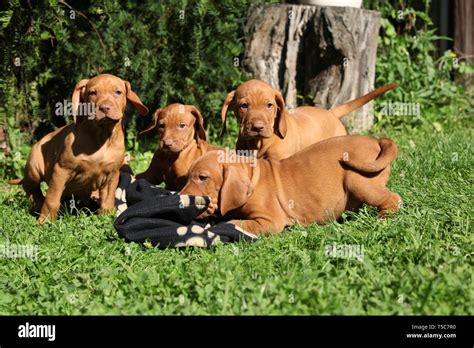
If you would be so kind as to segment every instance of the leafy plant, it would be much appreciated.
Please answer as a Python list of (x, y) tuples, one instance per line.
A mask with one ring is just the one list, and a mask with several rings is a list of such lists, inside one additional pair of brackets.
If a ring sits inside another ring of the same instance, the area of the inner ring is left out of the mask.
[[(474, 70), (470, 64), (449, 50), (439, 55), (436, 46), (436, 42), (441, 39), (450, 39), (435, 35), (436, 30), (431, 19), (428, 15), (431, 2), (427, 0), (423, 2), (422, 10), (417, 10), (412, 2), (404, 0), (392, 1), (365, 0), (366, 7), (380, 11), (382, 15), (381, 26), (381, 32), (379, 37), (376, 73), (376, 86), (383, 85), (393, 82), (398, 82), (399, 86), (394, 90), (390, 92), (390, 100), (395, 103), (405, 103), (417, 106), (421, 113), (412, 117), (391, 117), (381, 112), (377, 113), (379, 121), (396, 125), (408, 124), (413, 126), (418, 125), (422, 122), (428, 122), (435, 125), (449, 118), (459, 119), (467, 117), (469, 112), (472, 108), (472, 102), (465, 96), (469, 92), (460, 84), (456, 83), (453, 79), (453, 74), (472, 74)], [(384, 110), (385, 105), (380, 100), (376, 100), (376, 110)]]
[[(101, 73), (110, 72), (130, 81), (134, 89), (152, 111), (173, 102), (181, 102), (195, 105), (201, 110), (209, 126), (209, 132), (212, 138), (217, 136), (219, 125), (218, 113), (227, 92), (242, 80), (242, 74), (239, 66), (235, 64), (236, 58), (241, 60), (243, 52), (243, 28), (250, 0), (238, 1), (169, 0), (165, 1), (122, 2), (115, 0), (96, 1), (62, 0), (43, 0), (25, 3), (17, 0), (8, 3), (0, 13), (0, 41), (4, 58), (0, 65), (2, 91), (0, 101), (5, 107), (2, 118), (14, 118), (14, 126), (30, 132), (34, 127), (34, 120), (43, 119), (57, 127), (65, 124), (68, 120), (54, 115), (56, 103), (69, 99), (74, 85), (81, 79)], [(137, 129), (143, 129), (145, 120), (137, 119)], [(19, 115), (15, 117), (11, 110), (17, 110)], [(39, 138), (42, 133), (30, 138)]]

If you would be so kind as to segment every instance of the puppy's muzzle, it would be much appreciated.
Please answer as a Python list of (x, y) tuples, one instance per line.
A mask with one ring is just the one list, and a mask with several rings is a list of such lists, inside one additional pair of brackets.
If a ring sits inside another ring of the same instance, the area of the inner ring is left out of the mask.
[(267, 124), (265, 122), (257, 120), (258, 121), (251, 121), (247, 123), (246, 124), (244, 128), (244, 132), (247, 137), (270, 137), (272, 133), (273, 132), (269, 132), (269, 128)]
[(176, 153), (181, 151), (182, 149), (181, 145), (180, 147), (177, 141), (169, 139), (163, 139), (160, 144), (161, 148), (165, 151)]
[(104, 103), (100, 103), (98, 106), (98, 111), (96, 114), (97, 119), (100, 120), (106, 119), (114, 121), (119, 121), (122, 117), (122, 113), (117, 111), (115, 107), (114, 108), (112, 104), (105, 102)]

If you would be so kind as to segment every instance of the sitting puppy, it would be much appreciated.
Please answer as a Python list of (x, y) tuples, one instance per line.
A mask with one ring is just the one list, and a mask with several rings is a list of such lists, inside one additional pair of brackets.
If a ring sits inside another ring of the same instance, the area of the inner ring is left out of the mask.
[[(221, 149), (207, 144), (202, 115), (195, 106), (176, 103), (169, 105), (163, 109), (157, 109), (154, 115), (154, 125), (145, 131), (149, 131), (157, 127), (159, 134), (159, 146), (156, 150), (148, 169), (141, 174), (137, 175), (137, 179), (144, 179), (153, 184), (157, 185), (164, 181), (168, 190), (178, 191), (185, 185), (187, 178), (188, 171), (192, 163), (208, 151)], [(196, 125), (197, 131), (194, 130)]]
[[(114, 195), (119, 179), (119, 170), (124, 162), (125, 148), (123, 131), (121, 122), (128, 100), (143, 116), (148, 113), (147, 107), (143, 105), (139, 98), (132, 90), (129, 82), (108, 74), (103, 74), (92, 78), (80, 81), (75, 87), (72, 97), (74, 123), (60, 128), (44, 136), (40, 141), (33, 145), (25, 167), (23, 179), (10, 180), (9, 184), (21, 184), (33, 204), (36, 211), (41, 211), (37, 222), (42, 223), (48, 218), (52, 220), (56, 220), (62, 197), (74, 195), (80, 199), (88, 200), (94, 191), (98, 191), (100, 198), (100, 211), (108, 211), (114, 208)], [(76, 114), (80, 102), (82, 106), (87, 105), (89, 110), (87, 114)], [(45, 198), (39, 186), (43, 180), (48, 184), (48, 190)]]
[(389, 179), (390, 163), (397, 155), (397, 145), (389, 139), (375, 139), (363, 136), (351, 135), (331, 138), (310, 146), (294, 155), (281, 161), (261, 159), (251, 165), (242, 158), (236, 163), (224, 163), (221, 151), (211, 151), (195, 162), (191, 167), (187, 184), (180, 193), (184, 194), (210, 196), (212, 204), (199, 218), (204, 218), (213, 214), (218, 207), (223, 216), (233, 210), (233, 215), (239, 219), (229, 221), (251, 233), (276, 234), (296, 221), (304, 225), (316, 222), (321, 224), (333, 219), (338, 219), (345, 210), (357, 210), (364, 203), (377, 207), (381, 218), (388, 212), (397, 212), (402, 201), (399, 195), (390, 191), (386, 186)]
[(257, 150), (257, 158), (284, 159), (310, 145), (328, 138), (348, 134), (339, 118), (346, 115), (386, 92), (396, 87), (395, 83), (379, 88), (359, 98), (329, 110), (317, 107), (303, 106), (290, 111), (285, 111), (285, 104), (281, 93), (263, 81), (257, 80), (250, 80), (240, 85), (236, 90), (229, 93), (222, 107), (221, 116), (223, 125), (221, 135), (225, 133), (227, 112), (229, 107), (233, 110), (240, 124), (238, 140), (236, 146), (236, 150)]

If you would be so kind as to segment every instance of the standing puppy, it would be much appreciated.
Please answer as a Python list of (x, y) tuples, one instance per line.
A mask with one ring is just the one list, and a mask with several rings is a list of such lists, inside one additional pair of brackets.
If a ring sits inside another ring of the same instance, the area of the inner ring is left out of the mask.
[(237, 117), (240, 125), (238, 138), (236, 146), (236, 150), (257, 150), (257, 158), (284, 159), (310, 145), (328, 138), (347, 134), (345, 127), (339, 119), (386, 92), (396, 87), (395, 83), (379, 88), (359, 98), (329, 110), (317, 107), (305, 106), (296, 108), (290, 112), (285, 111), (285, 104), (281, 93), (263, 81), (257, 80), (250, 80), (240, 85), (236, 90), (229, 93), (222, 107), (221, 114), (223, 125), (221, 135), (225, 133), (228, 108), (232, 109)]
[[(24, 172), (24, 178), (10, 181), (11, 184), (22, 184), (26, 193), (33, 203), (35, 211), (41, 211), (37, 221), (42, 223), (48, 218), (52, 220), (56, 220), (62, 197), (73, 195), (79, 198), (88, 199), (93, 191), (99, 190), (100, 202), (100, 211), (108, 211), (114, 208), (114, 195), (119, 179), (119, 168), (123, 165), (125, 152), (124, 135), (121, 123), (127, 101), (131, 103), (142, 115), (146, 115), (148, 110), (132, 90), (129, 82), (109, 74), (103, 74), (92, 78), (80, 81), (75, 87), (72, 98), (74, 122), (46, 135), (40, 141), (33, 145)], [(48, 183), (48, 190), (45, 198), (39, 186), (42, 181)], [(82, 110), (86, 104), (89, 111), (80, 115), (76, 111), (80, 104)]]
[(210, 208), (199, 217), (205, 218), (219, 209), (221, 214), (225, 215), (232, 211), (232, 216), (238, 219), (228, 221), (252, 233), (275, 234), (296, 222), (305, 225), (315, 222), (321, 223), (340, 218), (345, 210), (357, 210), (364, 203), (377, 207), (381, 218), (388, 212), (398, 212), (401, 201), (400, 196), (388, 189), (386, 185), (389, 179), (390, 163), (397, 156), (397, 145), (389, 139), (376, 139), (355, 135), (334, 137), (310, 146), (282, 161), (259, 159), (256, 164), (242, 158), (231, 163), (223, 161), (224, 156), (218, 151), (209, 152), (194, 163), (190, 170), (188, 181), (180, 194), (207, 196), (211, 198)]
[(141, 174), (137, 175), (137, 179), (144, 179), (153, 184), (157, 185), (164, 181), (168, 190), (180, 190), (186, 182), (188, 171), (192, 163), (208, 151), (221, 149), (207, 144), (202, 115), (196, 107), (192, 105), (185, 105), (177, 103), (169, 105), (163, 109), (157, 109), (154, 115), (154, 125), (143, 132), (158, 128), (159, 135), (159, 145), (147, 170)]

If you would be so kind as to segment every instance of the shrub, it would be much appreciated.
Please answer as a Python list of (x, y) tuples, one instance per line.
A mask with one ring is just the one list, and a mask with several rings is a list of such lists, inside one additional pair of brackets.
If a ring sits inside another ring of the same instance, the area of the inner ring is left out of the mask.
[[(394, 90), (390, 92), (390, 100), (394, 102), (409, 103), (418, 103), (420, 110), (420, 117), (385, 117), (378, 112), (378, 120), (395, 125), (415, 125), (421, 122), (431, 122), (439, 129), (440, 123), (448, 120), (452, 122), (460, 122), (463, 118), (467, 118), (473, 104), (466, 96), (468, 92), (464, 87), (453, 80), (453, 73), (466, 74), (474, 72), (472, 65), (449, 50), (440, 54), (437, 52), (436, 41), (443, 38), (435, 34), (435, 28), (429, 15), (430, 1), (424, 1), (421, 9), (416, 11), (411, 1), (395, 1), (365, 0), (364, 5), (368, 8), (380, 11), (382, 16), (378, 48), (376, 72), (376, 86), (384, 85), (393, 82), (398, 82), (399, 86)], [(383, 101), (379, 98), (376, 102), (376, 110), (381, 110)]]
[[(144, 1), (140, 2), (109, 0), (101, 1), (57, 0), (26, 2), (16, 0), (10, 2), (0, 13), (0, 24), (2, 28), (0, 37), (4, 60), (0, 64), (1, 73), (0, 84), (1, 88), (2, 120), (10, 126), (21, 126), (23, 130), (32, 130), (33, 120), (46, 119), (57, 127), (65, 124), (66, 120), (54, 116), (55, 104), (69, 99), (74, 85), (83, 78), (106, 72), (110, 72), (130, 81), (133, 87), (151, 110), (175, 102), (194, 104), (199, 108), (210, 125), (210, 137), (216, 136), (218, 125), (216, 116), (228, 91), (242, 80), (242, 74), (234, 59), (243, 57), (243, 27), (250, 0), (229, 0), (225, 1), (193, 0)], [(143, 120), (138, 119), (139, 127), (143, 126)]]

